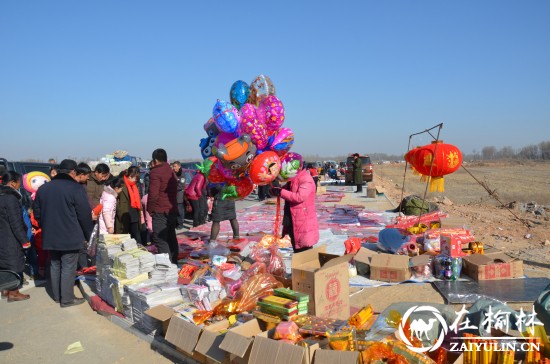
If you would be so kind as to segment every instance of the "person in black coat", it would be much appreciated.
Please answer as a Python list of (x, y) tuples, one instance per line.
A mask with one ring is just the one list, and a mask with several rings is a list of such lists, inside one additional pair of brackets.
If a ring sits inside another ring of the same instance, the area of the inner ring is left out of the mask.
[(229, 220), (233, 233), (233, 239), (236, 240), (240, 239), (239, 232), (239, 226), (236, 213), (235, 201), (223, 199), (223, 192), (221, 188), (216, 187), (212, 187), (208, 193), (215, 198), (214, 199), (212, 210), (212, 222), (210, 238), (210, 243), (216, 240), (219, 233), (221, 221)]
[(43, 249), (50, 251), (51, 258), (50, 277), (54, 301), (61, 303), (61, 307), (67, 307), (85, 302), (83, 298), (75, 298), (73, 289), (79, 253), (84, 243), (90, 236), (93, 230), (92, 211), (87, 198), (86, 190), (75, 180), (77, 163), (72, 160), (63, 160), (59, 166), (58, 174), (48, 183), (40, 187), (36, 195), (33, 208), (35, 218), (42, 229), (43, 239)]
[[(15, 172), (7, 172), (2, 176), (0, 188), (0, 269), (9, 270), (16, 272), (22, 277), (25, 265), (24, 247), (31, 247), (27, 236), (26, 227), (22, 214), (21, 195), (18, 190), (21, 183), (21, 176)], [(8, 298), (8, 302), (19, 301), (29, 299), (30, 295), (22, 294), (18, 289), (11, 291), (2, 291), (2, 296)]]

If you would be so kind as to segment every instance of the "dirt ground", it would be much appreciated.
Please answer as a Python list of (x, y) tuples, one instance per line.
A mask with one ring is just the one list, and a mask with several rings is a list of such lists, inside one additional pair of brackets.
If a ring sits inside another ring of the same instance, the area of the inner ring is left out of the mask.
[[(456, 218), (464, 222), (465, 227), (472, 231), (478, 241), (505, 251), (509, 254), (524, 260), (526, 275), (530, 277), (550, 277), (550, 163), (524, 163), (509, 164), (508, 163), (464, 163), (464, 167), (452, 174), (445, 177), (445, 192), (426, 192), (426, 200), (433, 202), (438, 202), (441, 209), (449, 214), (451, 218)], [(373, 166), (375, 174), (374, 180), (370, 185), (382, 187), (389, 198), (397, 203), (405, 196), (412, 194), (424, 196), (427, 184), (409, 170), (405, 172), (405, 164), (380, 164)], [(500, 202), (491, 196), (487, 189), (500, 200)], [(402, 193), (403, 183), (406, 189)]]

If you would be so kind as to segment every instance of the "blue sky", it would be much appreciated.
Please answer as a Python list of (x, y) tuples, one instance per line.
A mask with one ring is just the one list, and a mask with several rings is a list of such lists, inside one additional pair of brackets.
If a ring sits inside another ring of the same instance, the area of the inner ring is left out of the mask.
[[(203, 128), (217, 99), (229, 100), (229, 89), (236, 79), (250, 83), (259, 73), (270, 76), (286, 109), (285, 125), (295, 132), (294, 152), (332, 156), (352, 152), (401, 154), (407, 151), (408, 135), (444, 122), (441, 138), (468, 153), (488, 145), (520, 147), (550, 139), (550, 1), (344, 1), (340, 2), (296, 1), (261, 2), (253, 1), (27, 1), (7, 0), (0, 2), (0, 122), (2, 126), (0, 156), (11, 159), (83, 157), (100, 157), (119, 148), (148, 159), (153, 149), (163, 146), (171, 158), (200, 158), (198, 143), (205, 135)], [(429, 136), (413, 138), (413, 145), (430, 143)]]

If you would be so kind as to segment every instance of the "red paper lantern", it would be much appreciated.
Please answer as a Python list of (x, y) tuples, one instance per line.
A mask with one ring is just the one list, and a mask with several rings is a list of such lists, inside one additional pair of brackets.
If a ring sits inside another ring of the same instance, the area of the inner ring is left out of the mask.
[(426, 146), (413, 149), (407, 153), (406, 160), (422, 175), (430, 177), (430, 192), (438, 191), (439, 192), (444, 192), (444, 180), (443, 176), (454, 172), (462, 165), (462, 156), (461, 152), (456, 146), (438, 141)]

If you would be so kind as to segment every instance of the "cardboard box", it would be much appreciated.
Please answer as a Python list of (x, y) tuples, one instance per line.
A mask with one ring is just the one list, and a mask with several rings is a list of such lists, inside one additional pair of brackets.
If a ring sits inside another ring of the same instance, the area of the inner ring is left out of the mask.
[(357, 270), (357, 274), (364, 276), (368, 276), (370, 269), (370, 264), (372, 257), (378, 254), (377, 252), (361, 247), (354, 257), (355, 263)]
[(325, 254), (325, 245), (317, 248), (293, 255), (292, 260), (292, 288), (297, 291), (309, 295), (308, 312), (314, 315), (328, 318), (343, 319), (349, 318), (350, 311), (349, 294), (349, 271), (348, 264), (353, 255), (337, 256), (333, 256)]
[(161, 321), (163, 330), (162, 335), (165, 336), (167, 332), (168, 326), (171, 319), (174, 314), (175, 313), (173, 309), (167, 306), (163, 305), (159, 305), (152, 308), (144, 312), (146, 314), (160, 321)]
[(311, 364), (312, 362), (315, 351), (319, 349), (319, 345), (315, 344), (308, 347), (307, 348), (291, 344), (278, 340), (273, 340), (274, 329), (257, 334), (251, 348), (248, 364), (270, 364), (268, 363), (278, 364), (282, 363), (287, 364)]
[(227, 331), (227, 332), (219, 346), (219, 348), (229, 353), (232, 359), (231, 362), (239, 362), (239, 359), (246, 359), (249, 355), (255, 335), (260, 334), (262, 330), (257, 319), (253, 319), (241, 325)]
[(359, 357), (359, 352), (346, 351), (324, 350), (319, 349), (315, 351), (313, 364), (357, 364)]
[(522, 277), (524, 275), (523, 270), (523, 261), (509, 256), (504, 253), (499, 251), (494, 253), (484, 254), (473, 254), (463, 258), (463, 272), (470, 277), (478, 281), (481, 280), (493, 280)]
[(441, 253), (451, 257), (461, 257), (465, 254), (462, 251), (462, 241), (458, 238), (450, 236), (444, 235), (440, 235), (440, 247)]
[(166, 335), (166, 340), (175, 346), (181, 352), (193, 359), (201, 363), (229, 363), (229, 355), (224, 351), (219, 349), (219, 345), (224, 337), (220, 337), (219, 331), (229, 326), (228, 321), (224, 320), (206, 327), (202, 328), (182, 318), (179, 314), (175, 314), (171, 318)]
[(390, 282), (401, 282), (410, 279), (411, 275), (409, 269), (409, 257), (404, 255), (398, 255), (381, 253), (373, 256), (370, 263), (370, 278), (374, 280)]
[(228, 320), (224, 320), (212, 324), (204, 328), (201, 334), (194, 350), (194, 354), (198, 353), (204, 355), (208, 364), (229, 364), (229, 353), (228, 353), (219, 347), (224, 338), (226, 330), (229, 326)]

